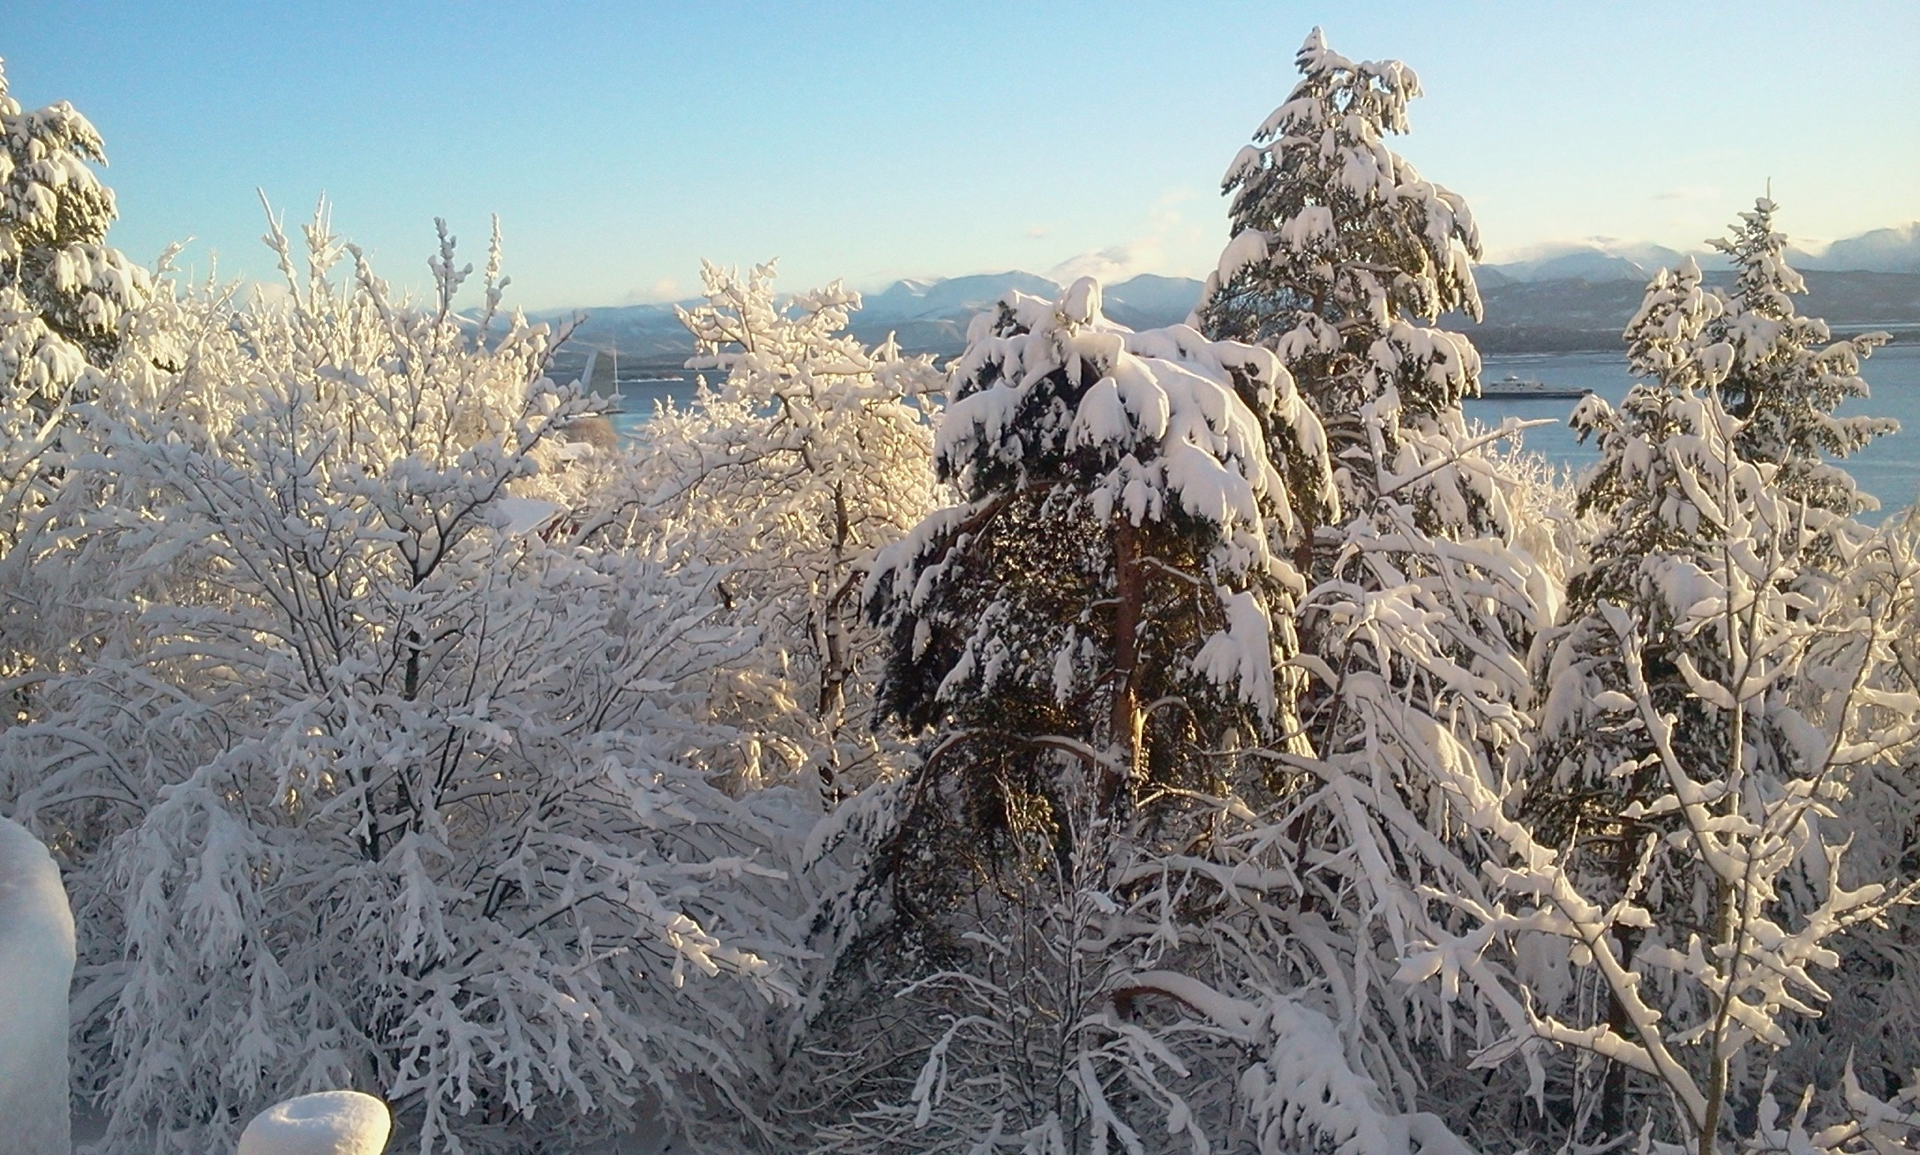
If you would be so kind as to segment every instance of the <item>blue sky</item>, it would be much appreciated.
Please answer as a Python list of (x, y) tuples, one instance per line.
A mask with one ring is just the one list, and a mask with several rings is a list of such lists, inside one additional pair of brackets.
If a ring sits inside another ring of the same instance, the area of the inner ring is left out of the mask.
[(781, 4), (167, 3), (7, 0), (0, 7), (0, 50), (15, 97), (30, 106), (70, 99), (103, 131), (123, 217), (112, 239), (142, 261), (191, 236), (185, 263), (201, 272), (215, 252), (222, 277), (269, 275), (256, 186), (296, 220), (325, 192), (338, 230), (361, 243), (396, 284), (420, 286), (438, 215), (481, 257), (491, 212), (503, 217), (513, 299), (530, 308), (656, 300), (691, 292), (701, 257), (743, 265), (778, 255), (787, 288), (843, 277), (864, 289), (898, 278), (1000, 270), (1203, 273), (1226, 237), (1219, 174), (1293, 82), (1292, 52), (1315, 23), (1348, 56), (1407, 60), (1427, 90), (1399, 147), (1426, 175), (1468, 196), (1494, 259), (1584, 237), (1612, 237), (1696, 248), (1771, 183), (1789, 233), (1817, 243), (1920, 217), (1920, 4), (1264, 3)]

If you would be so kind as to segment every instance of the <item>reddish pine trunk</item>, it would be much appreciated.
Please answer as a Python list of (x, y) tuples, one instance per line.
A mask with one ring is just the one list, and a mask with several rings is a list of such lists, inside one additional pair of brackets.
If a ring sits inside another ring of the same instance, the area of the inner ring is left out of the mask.
[(1145, 602), (1145, 573), (1141, 563), (1140, 530), (1123, 516), (1117, 519), (1114, 546), (1116, 569), (1116, 601), (1114, 633), (1114, 681), (1107, 724), (1107, 745), (1117, 754), (1124, 750), (1124, 769), (1109, 765), (1103, 772), (1101, 793), (1102, 809), (1111, 815), (1120, 808), (1124, 791), (1129, 791), (1144, 771), (1143, 729), (1138, 706), (1139, 637)]

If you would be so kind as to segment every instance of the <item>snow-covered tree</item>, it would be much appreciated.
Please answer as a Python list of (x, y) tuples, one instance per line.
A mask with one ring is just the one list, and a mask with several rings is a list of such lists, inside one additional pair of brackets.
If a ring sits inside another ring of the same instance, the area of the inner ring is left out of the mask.
[[(1803, 1023), (1780, 1061), (1782, 1077), (1829, 1088), (1844, 1085), (1848, 1079), (1890, 1098), (1907, 1086), (1920, 1060), (1920, 909), (1911, 905), (1889, 912), (1885, 925), (1861, 927), (1836, 946), (1843, 961), (1825, 984), (1833, 997), (1821, 1018)], [(1897, 695), (1920, 693), (1920, 520), (1911, 509), (1887, 522), (1849, 558), (1836, 596), (1886, 624), (1891, 638), (1891, 660), (1869, 675), (1868, 689)], [(1920, 859), (1920, 749), (1910, 749), (1900, 758), (1869, 763), (1853, 776), (1848, 797), (1839, 804), (1838, 826), (1850, 838), (1849, 857), (1863, 877), (1887, 880), (1914, 876)]]
[(53, 332), (84, 350), (97, 365), (106, 362), (117, 348), (121, 321), (143, 298), (151, 285), (151, 275), (105, 243), (106, 233), (115, 216), (114, 195), (98, 178), (88, 162), (105, 164), (104, 144), (90, 122), (65, 101), (28, 111), (9, 95), (4, 71), (0, 69), (0, 295), (14, 289)]
[[(1324, 1017), (1341, 1043), (1338, 1062), (1371, 1087), (1383, 1112), (1411, 1118), (1429, 1104), (1481, 1136), (1508, 1137), (1476, 1116), (1487, 1096), (1450, 1056), (1498, 1038), (1498, 1009), (1482, 999), (1461, 1012), (1448, 989), (1406, 981), (1398, 962), (1422, 940), (1457, 932), (1464, 920), (1438, 896), (1481, 894), (1485, 838), (1458, 814), (1453, 776), (1499, 782), (1527, 740), (1533, 694), (1526, 654), (1561, 606), (1566, 519), (1548, 485), (1501, 444), (1513, 430), (1479, 431), (1467, 423), (1460, 402), (1478, 390), (1479, 357), (1466, 337), (1431, 324), (1446, 311), (1480, 312), (1471, 268), (1480, 240), (1462, 198), (1422, 178), (1385, 140), (1408, 129), (1407, 108), (1420, 86), (1401, 62), (1355, 62), (1329, 50), (1317, 29), (1297, 54), (1301, 80), (1227, 170), (1233, 232), (1194, 317), (1211, 335), (1256, 341), (1274, 349), (1325, 426), (1338, 480), (1338, 503), (1302, 507), (1320, 522), (1299, 558), (1312, 581), (1298, 604), (1299, 667), (1307, 673), (1297, 748), (1263, 751), (1283, 789), (1263, 801), (1246, 793), (1252, 817), (1212, 849), (1226, 861), (1194, 885), (1221, 888), (1220, 938), (1248, 945), (1217, 966), (1232, 997), (1287, 1001)], [(1214, 878), (1263, 878), (1261, 886), (1213, 882)]]
[(1775, 483), (1781, 465), (1742, 455), (1743, 422), (1722, 405), (1720, 389), (1736, 356), (1712, 335), (1727, 311), (1690, 261), (1656, 278), (1627, 332), (1632, 367), (1651, 382), (1635, 386), (1617, 412), (1596, 398), (1582, 403), (1574, 422), (1599, 439), (1603, 459), (1581, 482), (1580, 501), (1600, 526), (1569, 586), (1567, 621), (1544, 638), (1544, 703), (1533, 761), (1514, 788), (1481, 775), (1457, 774), (1449, 786), (1468, 821), (1497, 848), (1489, 868), (1499, 893), (1489, 904), (1454, 895), (1482, 924), (1426, 954), (1414, 973), (1475, 971), (1498, 941), (1509, 959), (1541, 958), (1541, 939), (1559, 939), (1578, 979), (1555, 996), (1517, 976), (1475, 975), (1483, 996), (1511, 990), (1512, 1044), (1483, 1054), (1492, 1063), (1538, 1039), (1605, 1060), (1552, 1090), (1569, 1142), (1611, 1141), (1635, 1130), (1709, 1154), (1764, 1107), (1765, 1051), (1787, 1045), (1791, 1016), (1814, 1013), (1826, 994), (1810, 968), (1835, 965), (1835, 936), (1883, 913), (1897, 889), (1841, 869), (1845, 840), (1832, 823), (1856, 770), (1913, 741), (1912, 697), (1879, 685), (1898, 633), (1885, 615), (1816, 575), (1816, 542), (1857, 544), (1858, 536), (1816, 527), (1804, 501)]
[(777, 301), (771, 263), (742, 277), (710, 265), (704, 269), (707, 303), (679, 313), (700, 350), (689, 367), (722, 370), (725, 378), (685, 407), (664, 406), (649, 422), (638, 450), (637, 501), (650, 535), (673, 537), (673, 550), (703, 566), (721, 566), (726, 617), (759, 631), (755, 660), (718, 670), (710, 708), (737, 723), (747, 738), (712, 753), (715, 766), (731, 764), (745, 786), (809, 778), (831, 798), (893, 773), (896, 744), (876, 735), (873, 713), (882, 637), (865, 621), (861, 593), (873, 556), (911, 529), (935, 505), (931, 428), (923, 408), (944, 382), (926, 357), (905, 358), (891, 342), (871, 351), (844, 331), (860, 297), (837, 284)]
[(1895, 420), (1865, 416), (1838, 417), (1833, 411), (1847, 399), (1869, 395), (1859, 364), (1889, 337), (1875, 332), (1835, 341), (1825, 321), (1797, 313), (1793, 297), (1807, 293), (1804, 279), (1786, 263), (1786, 236), (1774, 229), (1775, 203), (1763, 196), (1733, 227), (1729, 237), (1708, 242), (1732, 261), (1737, 275), (1720, 315), (1708, 323), (1702, 336), (1707, 347), (1724, 343), (1731, 357), (1718, 391), (1729, 412), (1742, 422), (1735, 442), (1743, 458), (1777, 465), (1773, 483), (1814, 511), (1849, 516), (1871, 503), (1846, 474), (1830, 465), (1827, 459), (1846, 456), (1874, 438), (1899, 430)]
[(1470, 821), (1503, 844), (1507, 858), (1490, 866), (1502, 899), (1473, 910), (1483, 926), (1426, 955), (1420, 973), (1481, 969), (1490, 939), (1521, 956), (1542, 936), (1564, 940), (1568, 958), (1602, 998), (1550, 1000), (1525, 985), (1513, 991), (1513, 1044), (1482, 1055), (1494, 1063), (1536, 1039), (1594, 1054), (1613, 1064), (1606, 1082), (1572, 1098), (1561, 1118), (1577, 1138), (1606, 1140), (1647, 1126), (1656, 1138), (1711, 1153), (1763, 1104), (1768, 1051), (1788, 1044), (1791, 1016), (1816, 1014), (1826, 995), (1814, 968), (1836, 966), (1835, 936), (1884, 913), (1900, 888), (1844, 869), (1844, 841), (1830, 823), (1856, 769), (1914, 741), (1920, 697), (1877, 690), (1870, 675), (1886, 662), (1897, 635), (1865, 605), (1798, 597), (1782, 579), (1808, 535), (1797, 512), (1768, 492), (1764, 472), (1730, 454), (1733, 424), (1708, 396), (1667, 406), (1673, 435), (1641, 452), (1682, 470), (1722, 535), (1709, 550), (1649, 556), (1642, 601), (1602, 601), (1577, 622), (1556, 653), (1544, 726), (1560, 753), (1531, 784), (1532, 794), (1519, 808), (1463, 774), (1455, 783)]
[(955, 790), (948, 816), (987, 831), (1005, 828), (1015, 809), (1044, 802), (1061, 763), (1081, 765), (1099, 782), (1099, 813), (1125, 816), (1156, 788), (1205, 788), (1223, 777), (1211, 757), (1265, 739), (1288, 745), (1297, 733), (1291, 611), (1301, 578), (1273, 548), (1297, 534), (1296, 497), (1268, 449), (1281, 446), (1288, 473), (1315, 479), (1305, 501), (1330, 501), (1322, 430), (1276, 357), (1257, 347), (1208, 340), (1185, 326), (1135, 333), (1104, 320), (1097, 283), (1083, 278), (1052, 302), (1019, 295), (975, 319), (937, 439), (935, 464), (963, 501), (928, 517), (877, 563), (867, 590), (873, 613), (893, 636), (883, 704), (912, 729), (936, 731), (917, 789), (925, 798)]
[(0, 558), (12, 553), (36, 510), (49, 498), (51, 460), (76, 399), (87, 388), (95, 375), (82, 349), (55, 332), (18, 286), (0, 286)]
[(746, 648), (739, 630), (716, 622), (711, 575), (634, 553), (577, 547), (570, 536), (594, 511), (574, 479), (584, 451), (563, 435), (589, 404), (544, 377), (547, 333), (513, 317), (499, 338), (479, 339), (451, 308), (463, 269), (443, 233), (436, 302), (422, 310), (394, 303), (358, 254), (345, 284), (329, 273), (344, 251), (316, 218), (304, 277), (274, 226), (289, 296), (233, 310), (219, 296), (182, 303), (182, 369), (107, 375), (65, 488), (91, 502), (62, 506), (62, 550), (41, 563), (90, 618), (90, 661), (42, 684), (38, 717), (6, 733), (0, 794), (43, 829), (72, 864), (82, 937), (76, 1010), (80, 1085), (107, 1110), (110, 1143), (153, 1128), (171, 1150), (219, 1148), (258, 1109), (296, 1092), (350, 1086), (379, 1091), (423, 1152), (576, 1142), (628, 1128), (641, 1113), (679, 1118), (729, 1111), (755, 1076), (751, 1039), (785, 987), (785, 802), (727, 797), (682, 756), (715, 740), (701, 701), (711, 667)]
[(150, 293), (151, 277), (104, 243), (113, 215), (113, 197), (89, 165), (105, 162), (101, 141), (87, 120), (64, 102), (28, 112), (9, 94), (4, 68), (0, 66), (0, 692), (7, 702), (0, 729), (32, 714), (34, 687), (53, 670), (71, 664), (82, 649), (37, 593), (29, 571), (63, 475), (64, 441), (76, 423), (75, 412), (99, 385), (99, 370), (119, 353), (129, 322)]
[[(1464, 521), (1487, 495), (1471, 467), (1460, 477), (1451, 439), (1462, 430), (1458, 402), (1477, 391), (1480, 357), (1463, 335), (1421, 324), (1451, 310), (1481, 315), (1470, 262), (1481, 252), (1477, 229), (1462, 197), (1425, 179), (1385, 143), (1388, 134), (1408, 131), (1407, 104), (1421, 93), (1415, 73), (1399, 61), (1356, 62), (1333, 52), (1316, 28), (1295, 57), (1302, 79), (1227, 170), (1232, 237), (1207, 280), (1193, 322), (1212, 337), (1261, 343), (1277, 352), (1327, 429), (1349, 514), (1361, 514), (1377, 492), (1396, 491), (1434, 504), (1432, 515), (1445, 522)], [(1310, 505), (1302, 510), (1318, 524), (1330, 522), (1337, 509)]]
[[(860, 1038), (872, 1060), (848, 1094), (853, 1122), (828, 1129), (836, 1149), (1007, 1150), (1275, 1148), (1290, 1142), (1381, 1154), (1465, 1150), (1440, 1119), (1411, 1104), (1420, 1082), (1406, 1044), (1439, 1027), (1388, 985), (1378, 947), (1421, 915), (1420, 882), (1475, 886), (1418, 815), (1315, 758), (1291, 709), (1299, 676), (1286, 627), (1300, 579), (1282, 557), (1299, 529), (1285, 475), (1316, 479), (1314, 498), (1331, 502), (1319, 428), (1275, 358), (1252, 346), (1206, 341), (1185, 327), (1133, 334), (1100, 322), (1092, 283), (1079, 282), (1053, 304), (1019, 297), (977, 321), (939, 437), (938, 460), (969, 502), (936, 515), (882, 560), (871, 590), (896, 631), (891, 706), (934, 730), (917, 773), (875, 803), (888, 808), (868, 883), (891, 883), (889, 921), (862, 924), (834, 979), (864, 992), (890, 974), (914, 979), (894, 998), (829, 999), (818, 1046)], [(1411, 882), (1395, 873), (1403, 860), (1433, 864)], [(1269, 444), (1290, 452), (1284, 470), (1266, 464)]]

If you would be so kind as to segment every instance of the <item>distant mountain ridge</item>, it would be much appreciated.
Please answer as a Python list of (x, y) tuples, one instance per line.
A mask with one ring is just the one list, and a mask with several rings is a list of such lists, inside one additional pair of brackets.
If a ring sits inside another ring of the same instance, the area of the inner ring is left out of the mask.
[(1795, 267), (1809, 270), (1882, 272), (1887, 273), (1920, 273), (1920, 220), (1899, 226), (1874, 230), (1858, 236), (1836, 241), (1817, 254), (1794, 253)]
[(1588, 245), (1571, 247), (1558, 247), (1544, 254), (1518, 261), (1478, 266), (1475, 271), (1483, 289), (1511, 284), (1579, 280), (1597, 284), (1619, 281), (1632, 281), (1644, 286), (1656, 269), (1676, 265), (1686, 255), (1676, 250), (1656, 245)]
[[(942, 279), (898, 281), (876, 293), (863, 294), (862, 307), (851, 316), (849, 328), (860, 340), (874, 345), (892, 335), (906, 352), (952, 356), (964, 347), (966, 329), (972, 318), (1013, 291), (1048, 297), (1056, 296), (1063, 287), (1045, 277), (1017, 270)], [(672, 303), (547, 312), (535, 315), (535, 320), (564, 321), (585, 314), (559, 360), (562, 365), (583, 364), (590, 349), (615, 350), (628, 362), (664, 367), (684, 361), (692, 352), (691, 338), (674, 313)], [(1198, 299), (1202, 284), (1196, 279), (1145, 274), (1102, 288), (1105, 313), (1113, 320), (1133, 328), (1153, 328), (1184, 321)]]
[[(1655, 270), (1678, 263), (1686, 254), (1656, 245), (1589, 245), (1560, 248), (1521, 260), (1475, 268), (1486, 310), (1483, 323), (1452, 314), (1444, 322), (1469, 333), (1488, 352), (1545, 352), (1620, 348), (1619, 336)], [(1838, 241), (1818, 254), (1794, 253), (1793, 261), (1809, 282), (1803, 309), (1843, 329), (1882, 328), (1920, 331), (1920, 222)], [(906, 352), (951, 356), (963, 349), (968, 322), (1011, 291), (1053, 297), (1062, 286), (1037, 274), (1014, 270), (1000, 273), (896, 282), (864, 298), (849, 327), (860, 340), (874, 345), (892, 335)], [(592, 308), (558, 359), (562, 367), (584, 360), (591, 349), (612, 350), (629, 363), (676, 368), (692, 353), (692, 340), (668, 304)], [(1108, 317), (1137, 330), (1184, 322), (1198, 299), (1203, 283), (1193, 278), (1143, 274), (1102, 288)], [(1718, 253), (1696, 254), (1711, 284), (1727, 284), (1730, 278)], [(537, 319), (565, 320), (578, 314), (571, 310), (539, 314)]]
[[(1525, 258), (1480, 266), (1476, 271), (1485, 284), (1581, 279), (1595, 283), (1634, 279), (1644, 284), (1658, 268), (1671, 267), (1690, 254), (1706, 272), (1730, 267), (1725, 256), (1703, 245), (1686, 253), (1661, 245), (1613, 241), (1595, 241), (1551, 246)], [(1920, 220), (1839, 240), (1817, 250), (1788, 246), (1790, 265), (1799, 271), (1844, 272), (1920, 273)]]
[[(1483, 352), (1560, 352), (1622, 349), (1621, 332), (1641, 303), (1649, 276), (1619, 274), (1600, 279), (1562, 278), (1524, 281), (1479, 276), (1485, 320), (1476, 323), (1456, 312), (1441, 319), (1445, 326), (1467, 332)], [(1797, 302), (1801, 312), (1823, 318), (1837, 330), (1848, 333), (1883, 328), (1909, 340), (1920, 334), (1920, 273), (1802, 269), (1809, 292)], [(1709, 286), (1730, 287), (1734, 276), (1729, 270), (1707, 270), (1704, 280)]]

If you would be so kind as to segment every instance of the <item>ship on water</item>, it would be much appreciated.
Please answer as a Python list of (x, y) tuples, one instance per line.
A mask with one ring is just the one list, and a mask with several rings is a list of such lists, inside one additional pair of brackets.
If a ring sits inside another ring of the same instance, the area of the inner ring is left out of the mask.
[(1478, 400), (1548, 399), (1577, 400), (1591, 394), (1593, 390), (1581, 387), (1550, 385), (1538, 379), (1523, 378), (1512, 373), (1499, 381), (1482, 383)]

